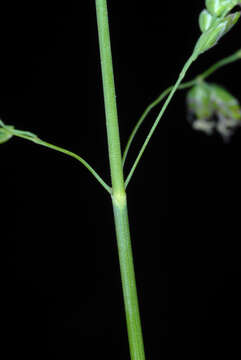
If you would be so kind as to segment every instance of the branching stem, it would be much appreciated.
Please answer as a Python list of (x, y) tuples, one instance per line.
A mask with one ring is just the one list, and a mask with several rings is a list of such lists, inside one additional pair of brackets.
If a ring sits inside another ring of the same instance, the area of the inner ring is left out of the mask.
[(187, 71), (193, 62), (196, 58), (193, 54), (187, 61), (184, 66), (180, 74), (176, 83), (172, 89), (161, 110), (151, 129), (148, 134), (134, 163), (126, 179), (125, 184), (126, 189), (128, 185), (139, 162), (151, 138), (155, 130), (165, 111), (170, 102), (179, 86), (185, 75)]
[(15, 130), (17, 129), (12, 128), (12, 130), (9, 126), (5, 126), (3, 122), (1, 121), (0, 120), (0, 124), (5, 131), (13, 136), (15, 136), (35, 143), (36, 144), (49, 148), (69, 156), (77, 160), (89, 170), (89, 171), (102, 186), (110, 195), (112, 192), (111, 187), (105, 183), (105, 182), (91, 166), (81, 157), (73, 152), (47, 142), (42, 140), (37, 136), (27, 131)]
[[(197, 81), (205, 79), (216, 71), (224, 66), (234, 62), (241, 59), (241, 50), (238, 50), (233, 54), (219, 61), (213, 65), (203, 73), (197, 76), (192, 80), (188, 82), (181, 84), (178, 88), (178, 90), (183, 90), (193, 86)], [(125, 148), (123, 155), (123, 166), (124, 166), (129, 150), (134, 138), (140, 127), (152, 109), (156, 107), (172, 90), (174, 86), (170, 86), (159, 95), (145, 110), (136, 124), (132, 131)]]

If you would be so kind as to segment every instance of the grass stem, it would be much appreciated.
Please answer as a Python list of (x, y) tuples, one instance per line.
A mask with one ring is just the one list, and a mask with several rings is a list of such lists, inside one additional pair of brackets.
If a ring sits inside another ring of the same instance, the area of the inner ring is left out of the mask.
[(145, 360), (144, 349), (138, 301), (137, 293), (130, 234), (127, 207), (127, 200), (125, 191), (121, 152), (115, 89), (111, 49), (109, 27), (107, 4), (106, 0), (96, 0), (96, 7), (99, 42), (101, 62), (104, 97), (106, 118), (107, 135), (112, 186), (112, 200), (119, 257), (123, 294), (125, 307), (126, 318), (131, 360)]

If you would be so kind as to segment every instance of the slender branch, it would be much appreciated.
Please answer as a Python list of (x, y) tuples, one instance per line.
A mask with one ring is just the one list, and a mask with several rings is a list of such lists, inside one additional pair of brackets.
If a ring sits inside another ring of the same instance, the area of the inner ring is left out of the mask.
[[(137, 132), (144, 121), (145, 119), (154, 107), (155, 107), (170, 93), (174, 86), (170, 86), (159, 95), (146, 109), (136, 124), (129, 138), (123, 154), (123, 166), (124, 166), (130, 147), (132, 143)], [(185, 89), (194, 85), (196, 81), (197, 80), (194, 80), (187, 83), (183, 84), (178, 87), (178, 90)]]
[(1, 120), (0, 124), (5, 131), (13, 136), (15, 136), (33, 142), (37, 144), (54, 150), (65, 154), (77, 160), (89, 170), (89, 171), (95, 178), (105, 189), (110, 195), (112, 191), (110, 186), (105, 183), (105, 182), (98, 174), (83, 158), (76, 154), (70, 151), (58, 146), (54, 145), (42, 140), (35, 135), (27, 131), (15, 130), (17, 129), (12, 128), (12, 130), (9, 126), (5, 126)]
[(192, 54), (185, 64), (180, 74), (176, 83), (172, 89), (161, 110), (151, 129), (148, 134), (146, 139), (140, 150), (138, 155), (126, 179), (125, 184), (126, 189), (128, 185), (139, 162), (151, 138), (155, 130), (165, 111), (175, 93), (184, 77), (187, 71), (193, 62), (196, 58), (196, 54)]
[(105, 183), (105, 182), (98, 174), (83, 158), (76, 154), (70, 151), (60, 147), (41, 140), (39, 142), (35, 141), (38, 144), (52, 149), (65, 154), (77, 160), (89, 170), (89, 171), (95, 178), (105, 189), (110, 195), (112, 191), (110, 186)]
[(203, 73), (196, 77), (198, 80), (198, 78), (202, 80), (206, 79), (208, 77), (216, 71), (225, 66), (234, 62), (238, 60), (241, 60), (241, 49), (240, 49), (231, 55), (222, 59), (213, 65)]
[[(233, 54), (219, 61), (213, 65), (203, 73), (197, 76), (192, 80), (188, 82), (181, 84), (178, 88), (178, 90), (182, 90), (191, 87), (196, 83), (198, 79), (203, 80), (205, 79), (219, 69), (224, 66), (234, 62), (241, 59), (241, 50), (238, 50)], [(145, 110), (138, 121), (137, 122), (133, 130), (132, 131), (125, 148), (123, 155), (123, 166), (124, 166), (130, 147), (138, 130), (146, 118), (153, 108), (157, 106), (173, 89), (173, 86), (170, 86), (159, 95)]]

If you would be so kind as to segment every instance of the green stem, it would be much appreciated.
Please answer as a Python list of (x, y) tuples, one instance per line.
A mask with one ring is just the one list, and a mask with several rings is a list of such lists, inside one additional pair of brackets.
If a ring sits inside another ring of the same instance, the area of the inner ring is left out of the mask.
[(104, 95), (106, 119), (107, 135), (112, 186), (112, 200), (118, 249), (119, 258), (124, 301), (130, 350), (131, 360), (145, 360), (144, 349), (141, 326), (138, 302), (131, 244), (127, 208), (127, 202), (125, 190), (122, 162), (120, 143), (114, 79), (109, 29), (107, 5), (106, 0), (96, 0), (96, 8), (99, 42), (101, 62)]
[(114, 79), (112, 59), (111, 50), (109, 29), (107, 7), (106, 0), (96, 0), (97, 19), (99, 40), (102, 75), (105, 106), (106, 122), (107, 134), (109, 153), (109, 157), (111, 176), (112, 181), (113, 193), (120, 194), (124, 193), (124, 184), (122, 168), (122, 161), (119, 132), (116, 100)]
[(107, 185), (104, 181), (98, 174), (83, 158), (76, 154), (70, 151), (60, 147), (41, 140), (39, 141), (40, 142), (34, 141), (40, 145), (50, 148), (56, 151), (60, 152), (69, 156), (77, 160), (89, 170), (89, 171), (96, 179), (105, 189), (110, 195), (111, 193), (111, 187)]
[(151, 138), (156, 128), (166, 109), (175, 93), (184, 77), (188, 69), (196, 58), (195, 54), (191, 54), (193, 55), (188, 59), (183, 68), (180, 74), (176, 83), (172, 89), (161, 110), (151, 129), (148, 134), (134, 163), (126, 179), (125, 184), (126, 189), (128, 185), (139, 162)]
[[(124, 166), (129, 150), (130, 147), (132, 143), (137, 132), (147, 116), (151, 111), (154, 107), (155, 107), (169, 94), (173, 88), (173, 86), (170, 86), (159, 95), (158, 98), (153, 101), (145, 110), (133, 129), (131, 134), (129, 138), (123, 154), (123, 166)], [(178, 90), (185, 89), (194, 85), (196, 81), (197, 80), (194, 80), (187, 83), (183, 84), (178, 87)]]
[[(181, 84), (178, 88), (178, 90), (181, 90), (186, 89), (194, 85), (197, 81), (198, 80), (203, 80), (222, 67), (229, 64), (241, 59), (241, 50), (238, 50), (233, 54), (219, 61), (213, 65), (203, 73), (199, 75), (192, 80), (188, 82)], [(151, 110), (155, 107), (172, 91), (173, 87), (174, 86), (170, 86), (159, 95), (145, 110), (132, 131), (125, 148), (123, 155), (123, 166), (124, 166), (130, 147), (138, 130)]]
[(232, 63), (238, 60), (241, 60), (241, 49), (229, 56), (222, 59), (213, 65), (203, 73), (196, 77), (197, 80), (198, 78), (203, 80), (205, 79), (216, 71), (222, 67)]
[(108, 193), (111, 194), (112, 190), (98, 174), (83, 158), (76, 154), (71, 151), (65, 149), (42, 140), (40, 138), (33, 134), (27, 131), (23, 131), (14, 129), (11, 129), (3, 124), (0, 125), (4, 126), (5, 131), (9, 133), (13, 136), (15, 136), (35, 143), (36, 144), (49, 148), (69, 156), (77, 160), (89, 170), (89, 171)]
[(141, 324), (138, 301), (133, 260), (129, 227), (128, 215), (126, 199), (124, 198), (118, 201), (113, 197), (113, 205), (118, 248), (119, 257), (121, 274), (122, 285), (125, 307), (126, 318), (129, 342), (130, 352), (132, 360), (145, 360), (145, 357)]

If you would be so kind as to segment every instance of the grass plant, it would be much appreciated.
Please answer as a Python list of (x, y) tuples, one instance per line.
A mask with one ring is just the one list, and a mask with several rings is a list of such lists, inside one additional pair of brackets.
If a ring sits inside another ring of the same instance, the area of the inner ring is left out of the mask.
[[(90, 166), (88, 162), (78, 155), (59, 146), (54, 145), (41, 139), (36, 135), (28, 131), (17, 130), (11, 125), (6, 125), (0, 120), (0, 144), (8, 141), (15, 136), (24, 139), (65, 154), (78, 160), (95, 178), (111, 198), (112, 202), (117, 241), (126, 318), (131, 360), (145, 360), (145, 355), (138, 301), (129, 225), (126, 189), (131, 180), (147, 146), (163, 115), (177, 90), (191, 89), (203, 82), (214, 72), (227, 65), (241, 59), (241, 50), (236, 51), (233, 55), (219, 61), (189, 82), (181, 83), (192, 63), (201, 55), (216, 45), (223, 36), (233, 27), (240, 17), (240, 11), (230, 12), (241, 2), (237, 0), (233, 1), (222, 0), (216, 1), (206, 1), (206, 7), (200, 14), (199, 22), (201, 33), (175, 84), (164, 91), (149, 105), (137, 122), (130, 136), (123, 153), (121, 153), (118, 116), (117, 111), (114, 76), (110, 38), (110, 33), (107, 4), (107, 0), (95, 0), (96, 10), (103, 86), (107, 134), (111, 180), (111, 185), (107, 184), (97, 172)], [(123, 167), (136, 134), (144, 121), (154, 107), (160, 106), (162, 101), (164, 102), (157, 117), (152, 126), (126, 178), (124, 178)], [(201, 101), (200, 92), (194, 92), (198, 95), (194, 100), (195, 110), (192, 109), (197, 117), (206, 110), (207, 103)], [(231, 109), (224, 106), (225, 100), (224, 95), (222, 107), (222, 121), (230, 120)], [(241, 113), (240, 108), (237, 103), (235, 127), (241, 125)], [(200, 109), (200, 104), (205, 107)]]

